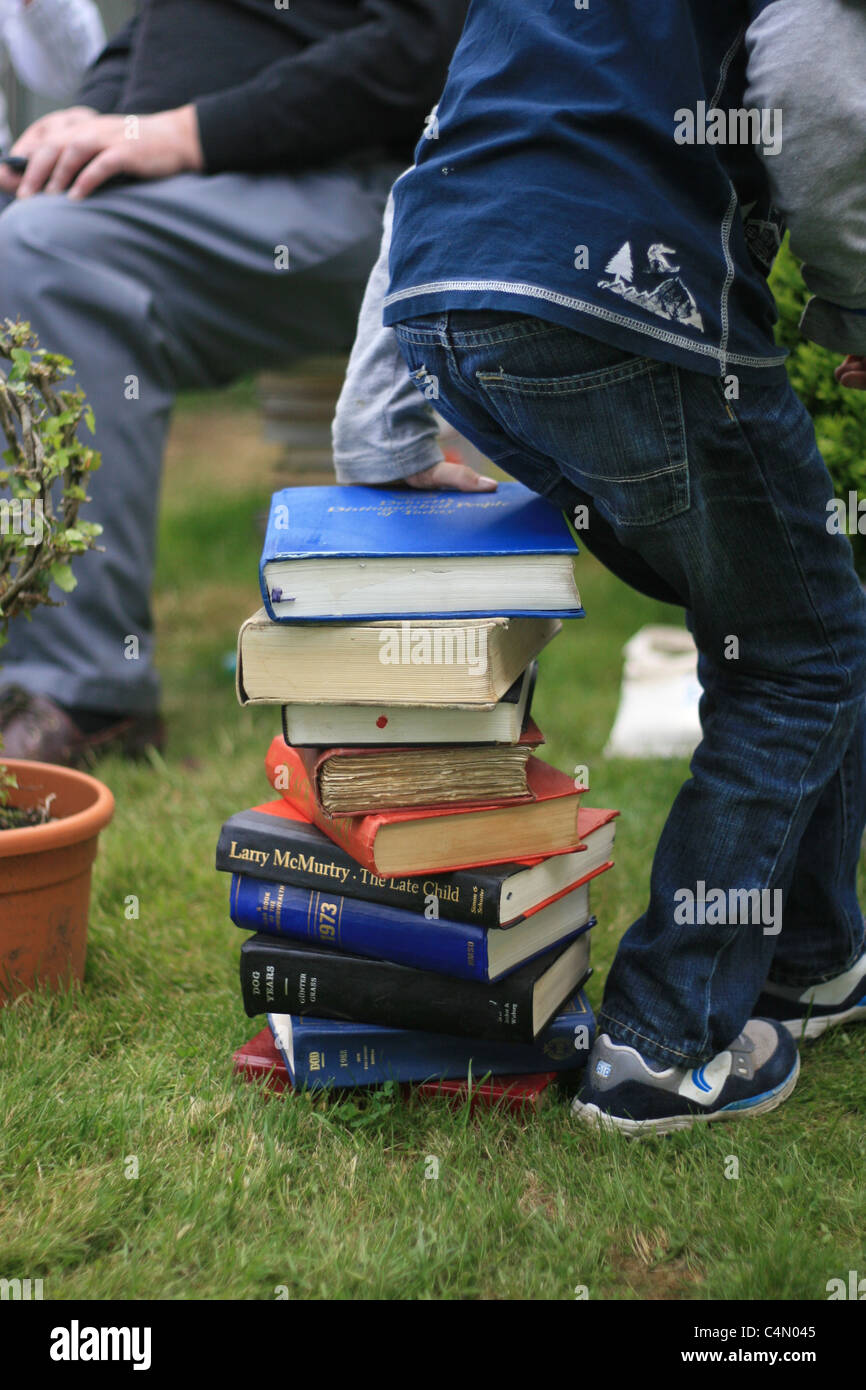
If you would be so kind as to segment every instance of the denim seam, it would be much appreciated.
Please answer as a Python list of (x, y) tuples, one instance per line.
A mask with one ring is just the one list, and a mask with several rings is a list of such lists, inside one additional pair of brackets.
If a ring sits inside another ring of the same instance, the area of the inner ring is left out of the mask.
[(725, 54), (720, 65), (718, 83), (715, 91), (709, 104), (710, 108), (717, 107), (726, 84), (731, 65), (747, 31), (747, 26), (743, 25), (739, 30), (734, 40)]
[(732, 405), (733, 413), (740, 435), (765, 486), (768, 499), (777, 515), (780, 527), (783, 531), (791, 560), (799, 575), (801, 583), (814, 617), (832, 654), (837, 671), (847, 677), (847, 671), (840, 661), (838, 653), (827, 631), (822, 617), (815, 604), (811, 590), (802, 567), (797, 549), (792, 540), (787, 524), (781, 511), (777, 506), (771, 479), (763, 467), (752, 446), (743, 424), (736, 410)]
[(866, 949), (866, 925), (864, 925), (864, 931), (858, 944), (854, 947), (852, 955), (843, 966), (830, 972), (815, 976), (797, 978), (793, 975), (776, 975), (772, 973), (768, 975), (768, 982), (773, 984), (787, 987), (804, 989), (821, 984), (834, 979), (850, 970), (861, 957)]
[(709, 1040), (709, 1025), (711, 1009), (711, 995), (714, 978), (721, 955), (729, 948), (736, 938), (741, 924), (734, 924), (733, 930), (728, 934), (726, 938), (720, 945), (712, 960), (706, 981), (704, 992), (704, 1004), (705, 1030), (702, 1040), (701, 1047), (702, 1051), (708, 1051), (710, 1047)]
[[(647, 481), (679, 472), (683, 465), (672, 462), (669, 466), (645, 473), (634, 475), (607, 475), (592, 473), (585, 469), (581, 469), (582, 476), (588, 479), (593, 479), (604, 482), (631, 483)], [(626, 521), (621, 524), (630, 524)], [(667, 451), (667, 441), (665, 447)]]
[(721, 358), (720, 363), (720, 374), (726, 376), (727, 360), (727, 351), (730, 333), (729, 316), (729, 299), (735, 276), (735, 268), (729, 245), (731, 230), (738, 203), (738, 196), (732, 183), (731, 194), (727, 210), (721, 228), (722, 249), (725, 261), (725, 274), (720, 297), (720, 324), (721, 328), (720, 347)]
[(656, 414), (664, 445), (665, 452), (669, 462), (668, 468), (645, 475), (649, 477), (659, 476), (662, 472), (667, 473), (675, 472), (679, 466), (672, 455), (668, 435), (668, 427), (663, 416), (658, 396), (655, 389), (655, 382), (651, 376), (649, 383)]
[[(495, 346), (506, 342), (552, 335), (558, 332), (567, 334), (573, 331), (562, 325), (551, 322), (532, 328), (516, 325), (513, 321), (502, 325), (501, 329), (497, 328), (469, 330), (465, 329), (451, 330), (452, 341), (458, 346), (468, 348)], [(505, 332), (515, 328), (519, 331)]]
[[(859, 942), (855, 942), (854, 922), (847, 911), (845, 915), (852, 944), (850, 956), (840, 968), (825, 972), (817, 977), (813, 975), (807, 979), (805, 972), (798, 971), (774, 973), (772, 967), (767, 979), (772, 983), (790, 987), (802, 988), (823, 983), (849, 970), (860, 958), (866, 946), (866, 923), (861, 916)], [(842, 824), (846, 831), (850, 820), (847, 810), (849, 799), (846, 790), (845, 779), (840, 770), (838, 774), (842, 806)], [(835, 881), (838, 886), (841, 869), (841, 860), (837, 865), (837, 871)]]
[(497, 382), (502, 390), (520, 390), (520, 394), (529, 395), (535, 394), (541, 397), (563, 395), (575, 395), (628, 381), (640, 376), (652, 374), (659, 371), (665, 364), (646, 358), (640, 358), (596, 371), (576, 374), (566, 377), (528, 378), (503, 372), (476, 372), (477, 379), (496, 388)]
[[(601, 306), (534, 285), (485, 280), (445, 280), (412, 286), (388, 295), (383, 302), (385, 308), (409, 299), (432, 293), (465, 292), (497, 292), (544, 300), (618, 325), (688, 351), (721, 360), (719, 348), (712, 344), (690, 339), (618, 313)], [(725, 362), (768, 369), (783, 365), (787, 357), (787, 353), (771, 357), (759, 357), (749, 354), (726, 354)]]
[(430, 344), (441, 345), (441, 335), (439, 330), (429, 329), (415, 329), (407, 328), (402, 323), (394, 326), (395, 334), (399, 340), (412, 342), (420, 344)]
[[(660, 1054), (681, 1059), (687, 1063), (699, 1064), (708, 1058), (697, 1058), (661, 1043), (619, 1020), (602, 1007), (598, 1016), (598, 1021), (606, 1020), (624, 1033), (633, 1038), (649, 1044)], [(598, 1033), (603, 1030), (599, 1026)]]
[[(649, 383), (668, 457), (671, 461), (671, 467), (664, 471), (673, 474), (682, 473), (682, 483), (677, 483), (677, 490), (682, 499), (676, 503), (676, 510), (669, 510), (659, 521), (672, 519), (691, 508), (691, 487), (689, 475), (684, 413), (680, 388), (678, 369), (673, 365), (669, 370), (674, 403), (675, 430), (678, 437), (680, 450), (679, 462), (672, 457), (669, 441), (670, 428), (665, 419), (656, 389), (656, 379), (651, 375)], [(658, 476), (657, 474), (644, 475), (648, 477)]]
[(676, 405), (677, 418), (683, 464), (685, 465), (688, 480), (689, 457), (687, 436), (685, 422), (685, 412), (683, 407), (679, 368), (673, 367), (672, 376)]

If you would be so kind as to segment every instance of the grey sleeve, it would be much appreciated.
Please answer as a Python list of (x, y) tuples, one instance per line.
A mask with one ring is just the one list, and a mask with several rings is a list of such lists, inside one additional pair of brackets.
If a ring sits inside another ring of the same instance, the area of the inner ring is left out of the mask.
[(746, 106), (781, 111), (781, 145), (777, 154), (761, 154), (775, 201), (789, 226), (791, 250), (802, 260), (805, 283), (812, 294), (801, 321), (801, 329), (808, 338), (836, 352), (866, 355), (866, 56), (866, 7), (861, 0), (774, 0), (753, 19), (746, 36), (748, 55)]
[(393, 195), (386, 206), (380, 255), (370, 275), (359, 316), (357, 332), (332, 427), (333, 449), (337, 480), (344, 484), (372, 484), (400, 480), (440, 462), (444, 456), (438, 442), (438, 424), (432, 408), (413, 384), (393, 330), (382, 325), (383, 303), (389, 284), (389, 259), (393, 213)]

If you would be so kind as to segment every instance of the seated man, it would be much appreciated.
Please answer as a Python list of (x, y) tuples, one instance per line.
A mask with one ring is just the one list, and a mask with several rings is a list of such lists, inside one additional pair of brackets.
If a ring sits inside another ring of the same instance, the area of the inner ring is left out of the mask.
[(0, 187), (9, 197), (0, 217), (0, 316), (29, 319), (44, 346), (70, 356), (95, 412), (103, 467), (93, 480), (87, 518), (102, 523), (104, 551), (77, 567), (78, 587), (62, 607), (43, 610), (11, 638), (3, 653), (0, 727), (8, 756), (69, 762), (110, 744), (132, 753), (160, 737), (150, 604), (160, 466), (170, 413), (177, 390), (222, 385), (246, 371), (351, 344), (359, 303), (377, 249), (385, 199), (437, 95), (464, 19), (466, 0), (310, 0), (302, 6), (277, 9), (271, 1), (145, 0), (138, 17), (110, 42), (85, 79), (78, 106), (34, 122), (12, 149), (29, 160), (23, 176), (0, 170)]

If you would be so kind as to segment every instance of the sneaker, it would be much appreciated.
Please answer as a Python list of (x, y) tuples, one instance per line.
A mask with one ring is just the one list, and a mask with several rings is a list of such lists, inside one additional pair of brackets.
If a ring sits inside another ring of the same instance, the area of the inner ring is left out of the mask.
[(866, 951), (848, 971), (817, 985), (788, 987), (767, 982), (755, 1008), (759, 1015), (777, 1020), (797, 1041), (817, 1038), (833, 1025), (866, 1018)]
[(589, 1059), (584, 1083), (572, 1105), (572, 1113), (584, 1122), (636, 1136), (647, 1133), (662, 1134), (691, 1127), (695, 1123), (767, 1113), (782, 1103), (793, 1091), (799, 1072), (799, 1055), (792, 1037), (774, 1022), (754, 1017), (728, 1048), (697, 1068), (661, 1067), (644, 1059), (632, 1046), (615, 1043), (606, 1033), (598, 1038)]

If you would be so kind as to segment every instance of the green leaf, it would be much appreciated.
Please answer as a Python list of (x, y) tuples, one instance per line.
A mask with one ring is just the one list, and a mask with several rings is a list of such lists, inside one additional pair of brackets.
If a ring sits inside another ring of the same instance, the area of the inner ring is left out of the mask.
[(52, 565), (50, 570), (51, 580), (64, 592), (69, 593), (76, 587), (77, 581), (72, 572), (70, 565), (65, 563), (59, 563)]

